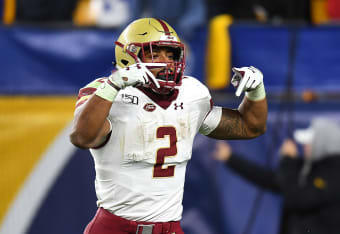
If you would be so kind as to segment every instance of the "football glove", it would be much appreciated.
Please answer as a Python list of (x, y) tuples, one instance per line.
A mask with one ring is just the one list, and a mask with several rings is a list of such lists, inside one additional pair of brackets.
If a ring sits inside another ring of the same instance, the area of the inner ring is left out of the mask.
[(239, 97), (243, 91), (250, 92), (254, 90), (260, 86), (263, 82), (263, 76), (262, 72), (258, 69), (252, 66), (249, 67), (233, 68), (232, 67), (232, 72), (233, 70), (234, 74), (231, 81), (232, 85), (236, 88), (235, 96)]
[[(114, 72), (110, 75), (108, 79), (117, 87), (120, 89), (123, 89), (128, 86), (137, 86), (141, 85), (148, 84), (151, 82), (155, 84), (158, 89), (160, 87), (158, 82), (154, 75), (151, 73), (147, 67), (148, 66), (155, 68), (155, 63), (137, 63), (124, 68), (118, 68), (118, 70)], [(166, 64), (164, 63), (157, 63), (157, 66), (160, 67), (166, 66)]]
[(135, 86), (147, 84), (153, 82), (155, 86), (159, 88), (159, 84), (157, 80), (154, 76), (148, 69), (149, 68), (151, 69), (166, 66), (166, 63), (139, 63), (123, 68), (119, 68), (110, 75), (107, 80), (98, 87), (95, 93), (98, 96), (108, 101), (113, 102), (118, 93), (119, 90), (124, 88), (128, 86)]

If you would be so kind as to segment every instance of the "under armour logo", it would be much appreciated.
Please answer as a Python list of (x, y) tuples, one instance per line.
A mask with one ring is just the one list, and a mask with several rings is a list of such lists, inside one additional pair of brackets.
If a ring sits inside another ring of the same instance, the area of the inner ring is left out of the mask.
[(182, 102), (178, 105), (177, 103), (174, 104), (174, 108), (176, 111), (178, 107), (179, 108), (183, 109), (183, 102)]

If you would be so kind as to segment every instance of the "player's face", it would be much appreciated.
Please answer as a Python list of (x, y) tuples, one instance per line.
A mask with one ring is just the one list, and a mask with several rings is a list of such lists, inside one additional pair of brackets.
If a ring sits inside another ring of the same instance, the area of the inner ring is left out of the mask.
[[(172, 48), (164, 47), (153, 47), (152, 49), (152, 53), (150, 50), (145, 50), (144, 55), (143, 62), (150, 63), (170, 63), (174, 62), (174, 52), (170, 49)], [(149, 70), (156, 76), (161, 71), (165, 69), (166, 68), (155, 68)], [(168, 67), (168, 69), (169, 69), (173, 72), (174, 67)]]

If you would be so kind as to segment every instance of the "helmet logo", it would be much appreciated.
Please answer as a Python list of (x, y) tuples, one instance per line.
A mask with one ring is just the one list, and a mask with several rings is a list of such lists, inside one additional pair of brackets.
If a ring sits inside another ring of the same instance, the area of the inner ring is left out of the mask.
[(148, 104), (145, 104), (143, 108), (145, 111), (152, 112), (156, 109), (156, 106), (155, 105), (151, 103), (146, 103)]
[(137, 53), (137, 47), (134, 45), (128, 45), (127, 50), (131, 51), (133, 53)]
[(126, 82), (128, 81), (128, 77), (122, 77), (122, 80)]

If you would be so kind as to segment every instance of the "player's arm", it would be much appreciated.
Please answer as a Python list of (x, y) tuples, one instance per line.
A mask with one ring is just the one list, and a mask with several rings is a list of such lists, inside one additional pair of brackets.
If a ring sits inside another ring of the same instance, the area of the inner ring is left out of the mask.
[(267, 104), (266, 99), (259, 101), (252, 101), (245, 97), (242, 102), (238, 109), (239, 110), (234, 110), (226, 108), (222, 108), (222, 114), (221, 119), (216, 129), (211, 132), (208, 136), (213, 138), (220, 139), (236, 139), (253, 138), (258, 136), (264, 133), (266, 129), (267, 109)]
[(93, 148), (98, 146), (102, 144), (106, 139), (111, 130), (111, 125), (107, 117), (109, 114), (110, 109), (113, 103), (97, 95), (93, 95), (88, 101), (80, 112), (76, 113), (74, 120), (74, 127), (70, 137), (71, 142), (76, 146), (82, 148)]
[(239, 96), (244, 89), (246, 94), (242, 102), (237, 110), (222, 108), (222, 112), (218, 126), (207, 136), (218, 139), (242, 139), (253, 138), (262, 134), (266, 131), (267, 111), (267, 102), (263, 82), (263, 75), (259, 70), (253, 67), (242, 67), (244, 68), (234, 69), (235, 74), (231, 82), (237, 87), (236, 96)]
[(74, 119), (74, 127), (69, 140), (76, 146), (82, 148), (92, 148), (97, 147), (103, 143), (107, 138), (112, 128), (110, 121), (107, 119), (109, 115), (110, 110), (119, 90), (123, 89), (127, 86), (131, 86), (147, 84), (149, 82), (155, 82), (156, 86), (160, 87), (157, 81), (150, 71), (146, 68), (147, 64), (145, 63), (141, 63), (137, 64), (134, 64), (128, 67), (119, 69), (113, 73), (98, 87), (95, 92), (87, 102), (81, 111), (77, 112)]

